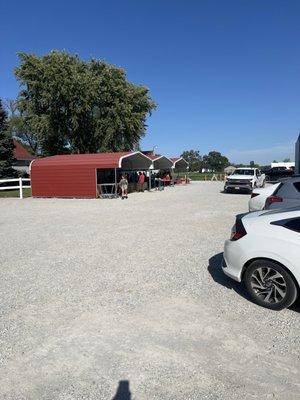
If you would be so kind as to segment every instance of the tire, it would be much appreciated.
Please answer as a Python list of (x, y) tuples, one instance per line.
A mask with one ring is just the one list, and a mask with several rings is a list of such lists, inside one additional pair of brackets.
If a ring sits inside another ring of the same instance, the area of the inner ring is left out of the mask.
[(297, 287), (291, 275), (281, 265), (269, 260), (262, 259), (252, 262), (246, 270), (244, 276), (244, 282), (248, 292), (253, 302), (263, 307), (278, 311), (288, 307), (293, 304), (297, 297), (298, 293)]

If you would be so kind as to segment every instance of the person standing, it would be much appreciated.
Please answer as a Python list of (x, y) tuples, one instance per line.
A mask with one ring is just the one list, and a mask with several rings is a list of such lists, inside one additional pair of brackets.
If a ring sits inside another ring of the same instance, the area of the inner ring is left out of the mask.
[(123, 175), (122, 174), (121, 179), (119, 183), (119, 186), (121, 190), (121, 195), (122, 201), (125, 197), (127, 200), (128, 196), (128, 182), (127, 178)]
[(139, 172), (138, 187), (138, 191), (140, 191), (144, 192), (144, 188), (145, 176), (142, 172)]

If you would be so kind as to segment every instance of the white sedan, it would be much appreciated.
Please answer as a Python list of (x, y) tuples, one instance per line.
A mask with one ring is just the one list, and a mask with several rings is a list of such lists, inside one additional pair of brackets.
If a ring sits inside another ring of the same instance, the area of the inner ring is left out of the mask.
[(263, 210), (266, 200), (268, 197), (273, 195), (276, 190), (280, 185), (280, 183), (276, 183), (276, 184), (265, 186), (267, 187), (261, 188), (255, 188), (252, 193), (248, 204), (249, 208), (249, 211), (256, 211)]
[(290, 209), (255, 212), (238, 215), (232, 231), (231, 239), (225, 242), (223, 262), (222, 268), (225, 274), (239, 282), (244, 282), (250, 296), (255, 303), (274, 310), (280, 310), (290, 306), (296, 299), (299, 293), (300, 275), (300, 207)]

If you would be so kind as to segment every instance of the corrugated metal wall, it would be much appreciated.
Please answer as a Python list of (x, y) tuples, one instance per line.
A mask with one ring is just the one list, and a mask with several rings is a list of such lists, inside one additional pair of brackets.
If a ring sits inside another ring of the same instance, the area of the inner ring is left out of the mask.
[(96, 198), (96, 178), (95, 167), (90, 165), (40, 165), (33, 162), (31, 169), (31, 175), (32, 197), (51, 197), (74, 198)]

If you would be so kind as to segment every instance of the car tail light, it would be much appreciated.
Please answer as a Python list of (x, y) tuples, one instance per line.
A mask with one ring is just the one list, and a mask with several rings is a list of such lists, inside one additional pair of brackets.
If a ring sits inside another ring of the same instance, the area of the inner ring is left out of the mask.
[(270, 196), (266, 199), (265, 207), (269, 206), (274, 203), (282, 202), (283, 201), (282, 197), (274, 195)]
[(232, 230), (232, 232), (230, 240), (232, 241), (236, 241), (240, 239), (246, 235), (247, 233), (241, 219), (238, 219), (237, 217), (236, 222)]
[(259, 195), (259, 193), (253, 193), (252, 191), (251, 198), (253, 198)]

